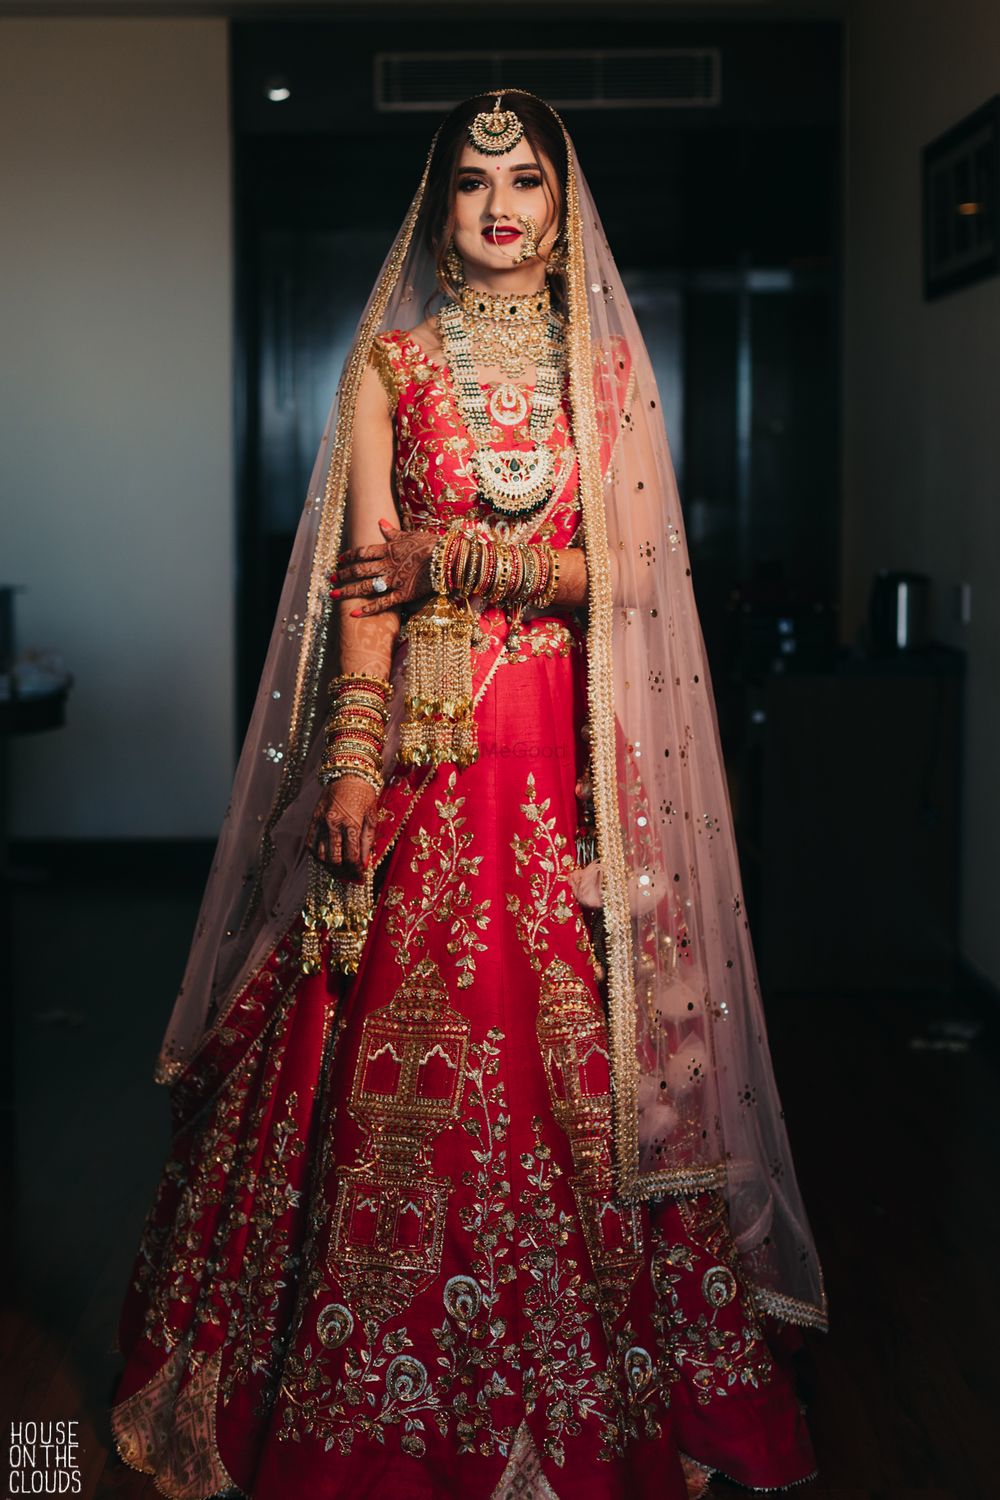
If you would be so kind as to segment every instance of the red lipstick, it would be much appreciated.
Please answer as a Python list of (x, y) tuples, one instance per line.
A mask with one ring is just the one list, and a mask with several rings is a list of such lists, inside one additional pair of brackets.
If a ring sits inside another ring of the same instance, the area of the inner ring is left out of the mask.
[(513, 226), (502, 225), (497, 227), (489, 226), (481, 232), (483, 237), (491, 242), (504, 243), (520, 237), (521, 231)]

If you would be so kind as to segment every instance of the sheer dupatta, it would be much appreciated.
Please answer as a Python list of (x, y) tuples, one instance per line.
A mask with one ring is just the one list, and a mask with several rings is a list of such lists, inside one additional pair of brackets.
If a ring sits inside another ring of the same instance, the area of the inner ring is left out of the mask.
[[(788, 1321), (826, 1326), (822, 1276), (798, 1188), (771, 1065), (709, 675), (694, 596), (682, 513), (653, 368), (570, 138), (559, 120), (566, 141), (567, 331), (571, 410), (588, 570), (587, 644), (590, 753), (606, 952), (617, 1181), (621, 1195), (647, 1197), (717, 1188), (726, 1196), (733, 1234), (762, 1306)], [(417, 190), (369, 296), (339, 382), (308, 489), (265, 665), (184, 977), (158, 1060), (157, 1078), (170, 1084), (183, 1073), (303, 906), (309, 869), (305, 835), (315, 803), (326, 685), (337, 661), (336, 617), (328, 597), (328, 576), (340, 552), (358, 385), (378, 333), (417, 326), (439, 288), (427, 237), (425, 191), (438, 139), (435, 133)], [(522, 90), (504, 89), (514, 108)]]

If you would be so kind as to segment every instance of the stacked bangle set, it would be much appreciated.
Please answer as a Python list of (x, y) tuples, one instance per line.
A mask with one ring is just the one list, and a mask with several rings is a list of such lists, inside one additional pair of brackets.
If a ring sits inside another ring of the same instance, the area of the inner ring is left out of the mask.
[(364, 673), (342, 673), (330, 683), (331, 709), (326, 728), (326, 752), (319, 771), (319, 780), (326, 785), (346, 775), (361, 777), (377, 790), (382, 788), (382, 761), (392, 688), (389, 680)]
[[(402, 636), (407, 642), (404, 713), (400, 730), (399, 759), (405, 764), (438, 764), (447, 759), (464, 766), (478, 758), (476, 726), (472, 710), (471, 645), (477, 626), (468, 602), (472, 595), (481, 596), (485, 604), (506, 603), (546, 608), (554, 602), (559, 580), (558, 553), (549, 543), (516, 543), (466, 530), (460, 521), (440, 535), (430, 556), (431, 598), (403, 627)], [(392, 686), (387, 679), (363, 673), (342, 673), (331, 682), (331, 710), (326, 729), (326, 752), (318, 773), (324, 785), (346, 776), (359, 776), (379, 792), (383, 784), (382, 766)], [(465, 611), (457, 610), (454, 600), (465, 601)]]
[(558, 553), (547, 543), (506, 543), (494, 537), (471, 536), (454, 526), (440, 537), (431, 555), (429, 576), (434, 593), (463, 597), (481, 594), (487, 603), (508, 602), (547, 608), (553, 601), (558, 587)]

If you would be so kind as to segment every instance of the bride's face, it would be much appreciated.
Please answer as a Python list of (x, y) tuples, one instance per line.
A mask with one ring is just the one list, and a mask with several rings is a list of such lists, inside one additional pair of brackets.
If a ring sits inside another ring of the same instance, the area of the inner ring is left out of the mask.
[[(465, 145), (459, 161), (456, 191), (454, 241), (468, 274), (477, 270), (494, 274), (514, 265), (540, 267), (549, 254), (558, 231), (559, 190), (552, 165), (544, 152), (537, 155), (524, 138), (514, 149), (502, 156), (485, 155), (470, 144)], [(536, 239), (540, 252), (521, 260), (526, 242), (523, 224), (518, 216), (529, 216), (537, 227)]]

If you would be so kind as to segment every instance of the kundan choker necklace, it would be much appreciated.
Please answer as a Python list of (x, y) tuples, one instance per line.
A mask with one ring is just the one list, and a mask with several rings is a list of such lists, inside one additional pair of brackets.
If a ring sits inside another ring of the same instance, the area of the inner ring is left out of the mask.
[[(554, 471), (554, 455), (548, 444), (559, 406), (565, 353), (565, 334), (561, 323), (551, 312), (548, 287), (536, 293), (503, 295), (462, 287), (461, 301), (448, 303), (437, 315), (440, 338), (454, 378), (457, 404), (475, 445), (471, 461), (481, 496), (493, 510), (508, 516), (522, 516), (542, 507), (550, 497)], [(536, 366), (536, 384), (531, 394), (509, 381), (499, 383), (487, 399), (477, 378), (477, 364), (496, 364), (509, 376), (513, 364), (518, 372), (529, 356)], [(530, 394), (529, 449), (494, 449), (490, 443), (491, 421), (512, 428), (525, 420)]]
[(544, 357), (548, 322), (551, 314), (550, 293), (547, 285), (536, 293), (507, 295), (485, 292), (463, 285), (460, 306), (474, 343), (477, 356), (482, 365), (497, 365), (505, 375), (515, 378), (523, 374), (526, 361), (536, 364)]

